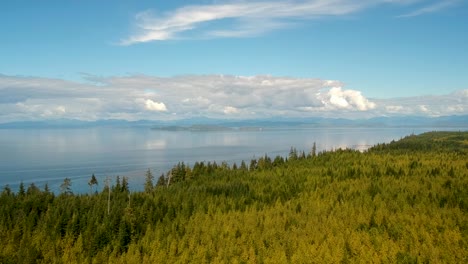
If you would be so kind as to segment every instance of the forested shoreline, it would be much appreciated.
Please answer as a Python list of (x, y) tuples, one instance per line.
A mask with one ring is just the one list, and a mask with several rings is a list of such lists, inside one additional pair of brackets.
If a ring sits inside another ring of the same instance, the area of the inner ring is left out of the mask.
[(367, 262), (410, 263), (429, 262), (462, 263), (468, 260), (468, 132), (430, 132), (419, 135), (412, 135), (395, 142), (377, 145), (365, 152), (351, 150), (315, 151), (297, 151), (292, 148), (288, 157), (263, 157), (238, 164), (196, 162), (192, 167), (182, 163), (177, 164), (170, 172), (155, 178), (148, 169), (144, 192), (130, 192), (128, 179), (124, 177), (107, 183), (101, 192), (96, 191), (96, 184), (105, 185), (90, 178), (90, 193), (74, 195), (70, 188), (70, 182), (65, 179), (60, 194), (55, 194), (46, 188), (41, 189), (34, 185), (20, 187), (18, 193), (5, 186), (0, 195), (0, 263), (286, 263), (351, 263), (359, 261)]

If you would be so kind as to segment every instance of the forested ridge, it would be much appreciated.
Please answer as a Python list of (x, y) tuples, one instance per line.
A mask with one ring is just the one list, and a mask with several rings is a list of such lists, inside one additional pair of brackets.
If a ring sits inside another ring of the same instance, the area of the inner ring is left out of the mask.
[(15, 193), (6, 185), (0, 193), (0, 263), (352, 263), (356, 262), (389, 263), (468, 263), (468, 132), (431, 132), (418, 135), (412, 135), (395, 142), (377, 145), (363, 153), (352, 150), (338, 150), (318, 152), (314, 149), (303, 152), (292, 148), (288, 157), (263, 157), (238, 164), (198, 162), (190, 166), (180, 163), (164, 175), (155, 178), (148, 169), (144, 192), (130, 192), (128, 186), (131, 182), (125, 177), (107, 183), (101, 192), (96, 192), (96, 185), (106, 184), (90, 177), (90, 192), (86, 194), (73, 194), (70, 180), (65, 178), (60, 195), (50, 192), (47, 187), (23, 186)]

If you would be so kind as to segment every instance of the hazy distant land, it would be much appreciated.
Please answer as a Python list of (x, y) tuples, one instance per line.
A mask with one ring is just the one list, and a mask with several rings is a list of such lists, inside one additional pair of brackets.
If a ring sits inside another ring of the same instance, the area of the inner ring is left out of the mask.
[(448, 127), (452, 127), (468, 128), (468, 115), (455, 116), (427, 117), (414, 116), (390, 117), (378, 117), (367, 119), (322, 118), (318, 117), (312, 118), (282, 118), (282, 117), (263, 119), (248, 119), (244, 120), (232, 119), (216, 119), (203, 117), (177, 120), (145, 120), (131, 121), (115, 119), (91, 121), (86, 121), (70, 119), (61, 119), (38, 121), (23, 121), (0, 123), (0, 129), (13, 128), (75, 128), (98, 127), (139, 127), (170, 131), (216, 131), (239, 130), (258, 130), (276, 128), (324, 127), (436, 127), (441, 128)]

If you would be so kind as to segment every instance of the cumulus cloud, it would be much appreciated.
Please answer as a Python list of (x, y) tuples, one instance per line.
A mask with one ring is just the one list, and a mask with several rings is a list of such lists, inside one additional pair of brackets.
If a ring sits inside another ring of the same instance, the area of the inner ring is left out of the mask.
[(9, 98), (0, 101), (0, 123), (12, 121), (63, 118), (86, 120), (113, 119), (140, 120), (138, 119), (162, 120), (198, 117), (251, 119), (273, 117), (306, 117), (319, 116), (353, 118), (360, 118), (387, 115), (423, 115), (430, 116), (459, 114), (468, 114), (468, 90), (461, 90), (447, 95), (383, 99), (368, 98), (359, 90), (346, 88), (345, 84), (339, 81), (308, 78), (278, 77), (265, 75), (253, 76), (209, 75), (193, 75), (170, 77), (165, 78), (145, 75), (103, 77), (91, 76), (92, 82), (82, 83), (55, 79), (11, 76), (0, 75), (0, 97)]
[[(315, 20), (327, 17), (338, 17), (356, 13), (365, 9), (385, 4), (395, 4), (412, 6), (420, 2), (424, 3), (428, 0), (382, 0), (378, 1), (362, 0), (290, 0), (284, 1), (271, 0), (267, 1), (218, 1), (212, 4), (196, 5), (186, 5), (174, 10), (157, 13), (150, 10), (143, 11), (135, 15), (135, 24), (139, 31), (119, 43), (125, 45), (153, 41), (161, 41), (173, 39), (194, 38), (243, 37), (255, 36), (268, 32), (293, 26), (307, 20)], [(423, 7), (417, 7), (418, 9), (402, 16), (408, 17), (435, 12), (456, 4), (459, 0), (440, 0)]]
[(236, 108), (231, 106), (226, 106), (223, 111), (224, 113), (229, 115), (230, 114), (235, 114), (239, 113), (239, 109)]
[(362, 111), (367, 111), (367, 110), (375, 108), (376, 104), (370, 101), (362, 95), (360, 91), (352, 90), (344, 90), (340, 87), (333, 87), (324, 94), (319, 94), (319, 98), (321, 98), (323, 104), (328, 107), (332, 108), (351, 109)]
[(148, 98), (145, 102), (145, 108), (150, 111), (164, 112), (167, 111), (166, 105), (162, 102), (154, 102), (153, 100), (149, 99)]

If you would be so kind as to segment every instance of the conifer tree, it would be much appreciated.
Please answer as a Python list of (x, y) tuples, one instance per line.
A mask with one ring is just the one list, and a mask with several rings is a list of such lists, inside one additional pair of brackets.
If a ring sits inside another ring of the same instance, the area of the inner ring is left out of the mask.
[(145, 175), (145, 180), (144, 189), (146, 193), (151, 193), (153, 191), (154, 187), (153, 183), (154, 177), (152, 174), (150, 169), (148, 168)]
[(47, 182), (44, 187), (44, 192), (48, 194), (49, 192), (50, 194), (50, 190)]
[(71, 186), (72, 184), (70, 179), (69, 178), (65, 178), (62, 184), (60, 185), (61, 193), (67, 195), (72, 194)]
[(121, 191), (121, 184), (120, 177), (118, 174), (116, 177), (116, 185), (114, 186), (114, 190), (118, 192)]
[(256, 159), (252, 159), (250, 163), (249, 170), (251, 171), (255, 171), (253, 170), (257, 169), (257, 161)]
[(123, 175), (121, 187), (120, 191), (123, 192), (129, 192), (129, 188), (128, 177), (124, 176)]
[(316, 157), (316, 142), (314, 142), (312, 148), (311, 152), (311, 156), (312, 158)]
[(240, 170), (245, 171), (249, 170), (248, 169), (246, 164), (244, 160), (241, 161)]
[(164, 175), (164, 174), (165, 173), (161, 174), (157, 182), (156, 186), (159, 187), (165, 187), (167, 183), (166, 184), (166, 179)]
[(92, 188), (95, 184), (97, 187), (98, 183), (98, 182), (96, 178), (94, 173), (93, 173), (91, 178), (88, 183), (88, 184), (90, 187), (90, 191), (92, 194)]
[(11, 189), (8, 184), (4, 186), (2, 193), (2, 195), (5, 195), (10, 196), (12, 193)]
[(21, 180), (19, 187), (18, 194), (20, 196), (24, 196), (25, 194), (25, 189), (24, 184)]
[(289, 154), (289, 160), (297, 160), (298, 157), (296, 148), (291, 147)]
[(40, 193), (40, 191), (38, 187), (33, 183), (32, 182), (28, 188), (26, 193), (29, 195), (31, 195), (35, 194)]

